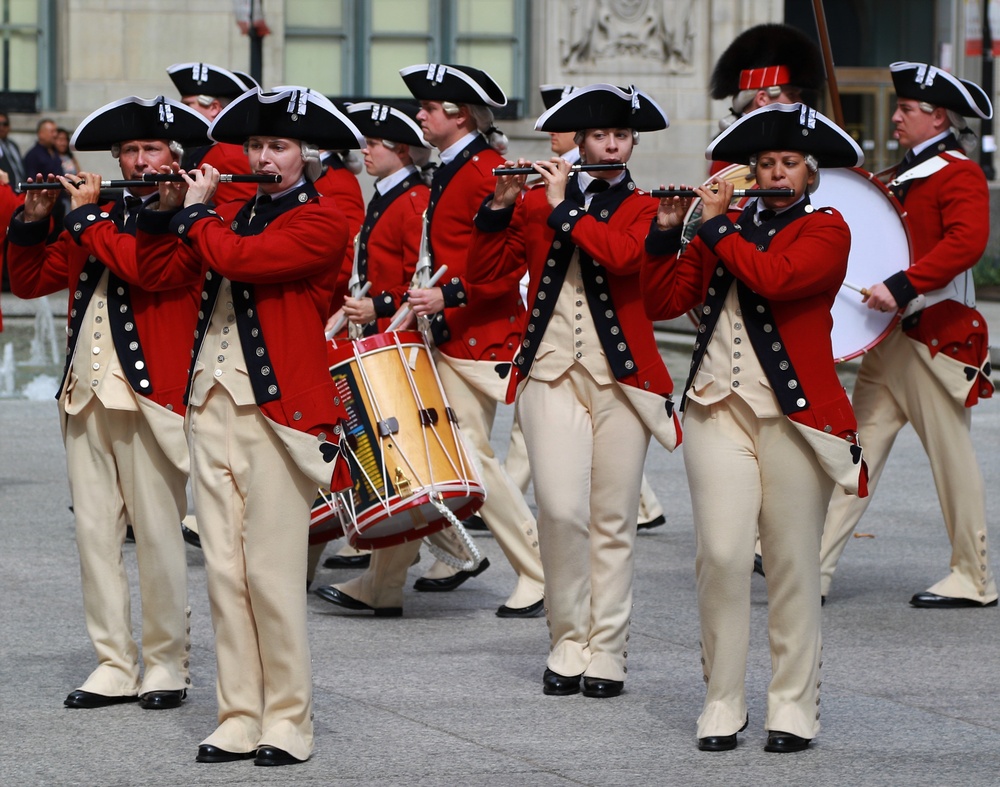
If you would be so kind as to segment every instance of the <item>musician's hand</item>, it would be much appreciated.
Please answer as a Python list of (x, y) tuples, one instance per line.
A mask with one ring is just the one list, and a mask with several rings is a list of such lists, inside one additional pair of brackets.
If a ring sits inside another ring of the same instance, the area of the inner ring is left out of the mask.
[(413, 312), (418, 316), (429, 316), (438, 313), (444, 309), (444, 301), (443, 292), (440, 286), (428, 289), (410, 289), (408, 295), (408, 301)]
[(9, 176), (7, 172), (3, 170), (0, 170), (0, 184), (10, 186), (10, 181)]
[(559, 157), (554, 157), (547, 161), (538, 161), (533, 164), (534, 168), (539, 172), (545, 185), (547, 201), (550, 207), (554, 209), (565, 200), (565, 193), (571, 166), (566, 160)]
[(66, 192), (71, 196), (71, 211), (86, 205), (97, 204), (100, 198), (101, 186), (101, 178), (99, 174), (82, 172), (72, 176), (59, 176), (58, 180), (62, 183)]
[(871, 286), (868, 290), (868, 294), (863, 297), (863, 302), (870, 309), (882, 312), (896, 312), (899, 308), (895, 298), (885, 284), (880, 282)]
[[(50, 216), (55, 204), (60, 197), (60, 189), (32, 190), (25, 191), (24, 211), (21, 215), (23, 222), (34, 222), (46, 219)], [(28, 178), (27, 183), (41, 182), (56, 183), (56, 177), (50, 173), (47, 177), (38, 172), (35, 178)]]
[[(662, 197), (659, 202), (656, 220), (659, 229), (665, 230), (681, 226), (693, 200), (691, 197)], [(674, 185), (670, 184), (669, 189), (675, 189)], [(682, 184), (680, 188), (684, 189), (689, 188)], [(661, 183), (661, 189), (665, 188)]]
[(342, 310), (349, 321), (354, 324), (361, 325), (365, 325), (376, 320), (376, 314), (372, 298), (355, 298), (347, 297)]
[[(515, 203), (526, 181), (526, 175), (505, 175), (498, 176), (494, 195), (490, 205), (491, 209), (498, 210), (507, 208)], [(507, 168), (531, 166), (531, 162), (519, 158), (517, 162), (506, 161), (503, 167)]]
[(183, 203), (185, 207), (201, 203), (208, 203), (214, 195), (220, 180), (220, 172), (209, 164), (203, 164), (200, 170), (195, 170), (182, 174), (189, 187)]
[(415, 330), (417, 326), (416, 321), (417, 320), (416, 316), (412, 310), (408, 310), (405, 318), (403, 321), (395, 330), (400, 331)]
[[(718, 216), (726, 214), (733, 197), (734, 186), (732, 182), (723, 179), (713, 178), (709, 183), (695, 188), (695, 194), (702, 199), (703, 206), (702, 213), (702, 221), (707, 221)], [(711, 185), (717, 187), (717, 191), (712, 189)]]
[[(162, 182), (158, 184), (159, 202), (159, 209), (164, 211), (177, 209), (183, 206), (188, 187), (187, 182)], [(171, 165), (161, 165), (158, 170), (162, 174), (179, 174), (182, 170), (177, 162), (172, 162)]]

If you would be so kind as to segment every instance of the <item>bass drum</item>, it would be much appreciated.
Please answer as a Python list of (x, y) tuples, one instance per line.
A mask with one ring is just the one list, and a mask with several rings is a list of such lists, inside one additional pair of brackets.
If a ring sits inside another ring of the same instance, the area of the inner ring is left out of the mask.
[(832, 337), (835, 362), (853, 359), (873, 348), (889, 334), (899, 319), (899, 313), (885, 313), (870, 309), (863, 303), (859, 289), (869, 287), (910, 266), (913, 258), (911, 239), (902, 206), (873, 174), (859, 168), (821, 169), (819, 188), (809, 198), (815, 207), (833, 207), (842, 214), (851, 231), (851, 248), (846, 279), (837, 296), (832, 311), (834, 321)]

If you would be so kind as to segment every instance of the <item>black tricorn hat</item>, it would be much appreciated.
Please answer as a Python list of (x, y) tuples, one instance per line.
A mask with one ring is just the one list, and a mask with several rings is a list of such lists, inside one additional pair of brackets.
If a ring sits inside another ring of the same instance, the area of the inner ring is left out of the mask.
[(369, 101), (352, 103), (347, 107), (346, 114), (365, 137), (375, 139), (382, 139), (418, 147), (431, 147), (423, 138), (421, 128), (414, 118), (419, 108), (411, 105), (400, 105), (394, 106)]
[(752, 27), (737, 36), (716, 62), (710, 80), (711, 98), (723, 99), (733, 96), (746, 89), (756, 89), (789, 84), (804, 90), (815, 91), (822, 89), (825, 79), (825, 71), (821, 54), (816, 44), (797, 28), (784, 24), (771, 23)]
[(592, 128), (628, 128), (638, 131), (652, 131), (664, 129), (670, 125), (667, 115), (650, 96), (632, 86), (626, 88), (600, 83), (578, 88), (543, 113), (536, 122), (534, 130), (549, 132), (574, 132)]
[(324, 96), (305, 87), (289, 86), (265, 94), (258, 89), (249, 90), (223, 109), (211, 125), (208, 135), (215, 141), (242, 144), (251, 136), (270, 136), (287, 138), (311, 143), (322, 149), (342, 150), (364, 148), (363, 136), (352, 122)]
[(763, 151), (795, 151), (814, 156), (821, 168), (862, 166), (864, 154), (855, 141), (830, 119), (804, 104), (783, 104), (775, 103), (760, 108), (737, 120), (711, 143), (706, 151), (706, 159), (747, 164), (751, 157)]
[(263, 90), (263, 87), (258, 80), (251, 75), (243, 71), (233, 70), (232, 72), (237, 78), (243, 82), (247, 89), (258, 88)]
[(993, 112), (991, 101), (984, 91), (975, 83), (957, 77), (932, 65), (914, 62), (900, 61), (889, 65), (895, 90), (898, 97), (921, 101), (953, 111), (965, 117), (978, 117), (984, 119), (991, 119)]
[(411, 93), (418, 100), (446, 102), (501, 107), (507, 105), (507, 99), (503, 91), (490, 75), (484, 71), (469, 66), (448, 64), (417, 64), (400, 69), (400, 74)]
[(577, 89), (574, 85), (550, 84), (546, 84), (539, 87), (543, 103), (546, 109), (550, 108)]
[(130, 96), (107, 104), (91, 113), (77, 126), (70, 143), (78, 151), (110, 150), (111, 146), (130, 140), (169, 140), (177, 142), (184, 146), (196, 146), (208, 144), (208, 122), (205, 117), (177, 101), (161, 96), (151, 99)]
[(189, 62), (173, 64), (167, 68), (167, 73), (181, 96), (196, 95), (205, 95), (218, 98), (233, 98), (241, 95), (247, 90), (255, 87), (256, 82), (247, 83), (234, 72), (208, 63)]

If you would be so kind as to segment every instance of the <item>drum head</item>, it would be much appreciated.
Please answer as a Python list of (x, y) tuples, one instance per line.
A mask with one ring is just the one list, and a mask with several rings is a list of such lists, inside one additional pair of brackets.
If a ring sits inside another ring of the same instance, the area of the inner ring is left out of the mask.
[[(821, 172), (819, 188), (809, 198), (815, 207), (833, 207), (842, 214), (851, 231), (851, 246), (846, 283), (858, 288), (867, 288), (912, 264), (912, 251), (908, 229), (898, 203), (889, 194), (886, 188), (867, 171), (856, 169), (826, 169)], [(842, 286), (832, 309), (834, 322), (832, 336), (834, 358), (838, 362), (855, 358), (870, 350), (889, 334), (898, 319), (898, 315), (869, 309), (862, 301), (863, 296), (853, 288)]]

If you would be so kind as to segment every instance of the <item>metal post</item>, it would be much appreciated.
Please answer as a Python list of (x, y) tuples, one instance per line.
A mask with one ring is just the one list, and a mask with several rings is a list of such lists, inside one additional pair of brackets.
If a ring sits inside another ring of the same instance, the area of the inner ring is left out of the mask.
[(249, 70), (250, 74), (258, 83), (263, 84), (262, 70), (263, 66), (263, 37), (258, 33), (255, 25), (256, 19), (256, 10), (259, 5), (255, 2), (250, 2), (250, 14), (248, 34), (250, 41), (250, 59)]
[[(989, 15), (990, 7), (990, 0), (983, 0), (982, 25), (982, 88), (992, 103), (994, 99), (994, 69), (993, 40)], [(996, 176), (993, 159), (996, 145), (993, 133), (993, 119), (983, 119), (981, 125), (981, 146), (980, 163), (985, 175), (988, 180), (993, 180)]]

